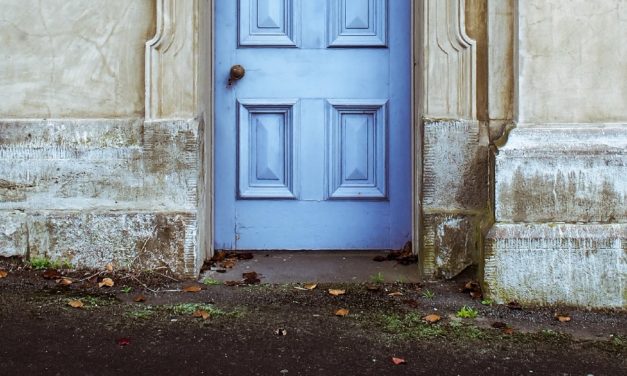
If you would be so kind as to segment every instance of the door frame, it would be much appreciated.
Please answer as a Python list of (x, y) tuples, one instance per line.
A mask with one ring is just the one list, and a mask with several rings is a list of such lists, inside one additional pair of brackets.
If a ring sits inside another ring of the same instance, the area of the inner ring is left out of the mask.
[[(416, 199), (420, 197), (421, 184), (415, 175), (418, 167), (421, 171), (422, 154), (420, 150), (416, 151), (416, 145), (421, 145), (422, 136), (419, 132), (415, 132), (417, 119), (422, 120), (422, 116), (416, 116), (415, 110), (416, 106), (415, 99), (416, 86), (415, 75), (416, 65), (411, 63), (417, 61), (415, 44), (416, 26), (416, 12), (419, 8), (414, 0), (408, 0), (410, 10), (410, 22), (406, 31), (410, 32), (409, 45), (409, 59), (410, 83), (409, 91), (410, 113), (409, 120), (407, 124), (410, 128), (410, 139), (415, 141), (410, 143), (410, 149), (411, 187), (411, 191), (408, 204), (412, 205), (411, 218), (411, 235), (410, 240), (414, 245), (420, 237), (421, 228), (420, 223), (421, 213), (417, 210)], [(215, 201), (218, 181), (214, 178), (216, 155), (215, 145), (212, 141), (206, 145), (212, 156), (211, 194), (208, 198), (211, 202), (211, 244), (206, 244), (207, 253), (205, 258), (210, 259), (215, 253), (215, 238), (217, 219), (215, 209)], [(215, 77), (216, 58), (214, 41), (218, 38), (219, 32), (216, 27), (215, 18), (212, 18), (211, 66), (212, 66), (211, 92), (214, 96), (217, 92), (216, 82), (221, 82)], [(217, 115), (214, 110), (210, 116), (212, 140), (215, 140), (215, 126)], [(215, 17), (215, 2), (223, 0), (209, 0), (212, 4), (212, 16)], [(211, 108), (216, 108), (216, 98), (212, 96)], [(380, 0), (387, 1), (387, 7), (392, 6), (396, 0)], [(417, 256), (419, 247), (414, 246), (411, 251)], [(321, 0), (328, 2), (341, 0)], [(241, 0), (228, 0), (237, 2)]]
[[(215, 74), (213, 69), (215, 57), (214, 2), (219, 0), (155, 0), (156, 22), (156, 35), (146, 43), (145, 76), (145, 116), (147, 121), (182, 119), (198, 122), (198, 182), (195, 188), (197, 204), (195, 209), (196, 219), (188, 231), (197, 240), (191, 245), (195, 253), (184, 256), (199, 270), (205, 258), (213, 256), (215, 214), (214, 209), (214, 104)], [(418, 254), (421, 272), (434, 265), (433, 255), (421, 253), (426, 234), (423, 230), (423, 144), (425, 123), (434, 119), (449, 121), (476, 122), (476, 43), (465, 33), (466, 0), (413, 0), (411, 4), (411, 38), (412, 52), (411, 80), (412, 185), (412, 238), (414, 254)]]

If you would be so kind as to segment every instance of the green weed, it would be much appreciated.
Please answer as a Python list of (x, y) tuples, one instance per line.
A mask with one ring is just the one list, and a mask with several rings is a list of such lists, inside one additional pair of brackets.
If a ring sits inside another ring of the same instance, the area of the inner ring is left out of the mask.
[(469, 318), (473, 319), (477, 317), (479, 312), (475, 309), (467, 306), (463, 306), (458, 312), (457, 310), (456, 316), (460, 318)]
[(493, 302), (491, 299), (483, 299), (482, 301), (481, 299), (481, 304), (484, 305), (488, 306), (492, 306)]
[(146, 306), (146, 307), (127, 312), (125, 313), (125, 317), (126, 316), (133, 319), (148, 319), (152, 317), (156, 313), (153, 308), (152, 306)]
[(205, 278), (202, 283), (208, 286), (222, 285), (223, 283), (224, 282), (211, 278)]
[(426, 289), (426, 290), (422, 292), (422, 296), (427, 299), (433, 299), (435, 297), (435, 293), (428, 289)]
[(410, 313), (403, 315), (392, 314), (382, 315), (380, 318), (381, 323), (385, 331), (406, 338), (431, 338), (441, 336), (444, 334), (444, 330), (441, 326), (428, 324), (424, 322), (419, 314), (415, 313)]
[(384, 278), (383, 274), (381, 272), (377, 272), (379, 273), (370, 276), (371, 281), (374, 283), (379, 284), (383, 284), (385, 279)]
[(132, 291), (132, 287), (128, 286), (123, 286), (121, 289), (122, 292), (126, 294), (130, 293)]
[(43, 257), (35, 257), (29, 261), (31, 267), (36, 270), (49, 269), (49, 268), (54, 269), (73, 269), (73, 265), (69, 261), (65, 260), (51, 260), (47, 258)]

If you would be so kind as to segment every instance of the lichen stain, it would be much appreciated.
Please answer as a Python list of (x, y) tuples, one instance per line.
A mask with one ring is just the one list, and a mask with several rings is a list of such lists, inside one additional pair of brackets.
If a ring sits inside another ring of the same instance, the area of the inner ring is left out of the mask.
[(564, 213), (573, 213), (567, 218), (576, 221), (590, 221), (613, 222), (618, 218), (626, 217), (625, 206), (625, 197), (615, 190), (613, 185), (609, 180), (605, 179), (601, 182), (588, 183), (591, 179), (583, 172), (570, 171), (566, 174), (559, 170), (555, 173), (550, 174), (536, 173), (530, 176), (522, 171), (522, 167), (518, 167), (514, 173), (510, 184), (502, 182), (499, 188), (499, 201), (504, 204), (504, 215), (509, 215), (514, 222), (553, 221), (561, 221), (565, 219)]
[(137, 265), (132, 266), (144, 269), (152, 269), (158, 267), (165, 267), (177, 274), (184, 274), (183, 266), (178, 263), (173, 266), (172, 261), (184, 259), (185, 249), (185, 227), (186, 229), (185, 217), (178, 215), (173, 217), (165, 214), (157, 214), (154, 221), (154, 230), (149, 238), (140, 238), (135, 241), (136, 261)]

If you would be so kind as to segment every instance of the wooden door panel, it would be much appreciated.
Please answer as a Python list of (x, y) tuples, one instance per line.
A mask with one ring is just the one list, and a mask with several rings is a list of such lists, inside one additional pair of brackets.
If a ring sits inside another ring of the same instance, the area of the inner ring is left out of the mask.
[(238, 131), (239, 131), (238, 154), (239, 198), (295, 198), (294, 163), (296, 151), (295, 138), (297, 134), (298, 120), (297, 101), (285, 101), (245, 100), (239, 102)]
[(296, 21), (300, 13), (299, 1), (281, 0), (239, 0), (239, 46), (262, 47), (296, 47), (298, 43), (299, 29), (300, 23)]

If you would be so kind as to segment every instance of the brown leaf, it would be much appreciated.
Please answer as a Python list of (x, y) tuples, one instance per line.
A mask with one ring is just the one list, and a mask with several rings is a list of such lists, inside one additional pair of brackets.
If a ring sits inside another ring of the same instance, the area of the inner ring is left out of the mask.
[(466, 293), (469, 292), (480, 292), (481, 290), (480, 284), (474, 281), (468, 281), (464, 286), (462, 290), (462, 292)]
[(74, 282), (71, 279), (67, 278), (61, 278), (56, 281), (57, 284), (64, 286), (68, 286), (72, 284)]
[(236, 260), (234, 259), (225, 259), (224, 261), (220, 263), (220, 266), (224, 268), (229, 269), (233, 268), (236, 264)]
[(113, 264), (111, 263), (107, 263), (109, 264), (106, 264), (105, 268), (108, 272), (112, 272), (113, 270)]
[(259, 278), (259, 274), (253, 271), (252, 271), (250, 272), (246, 272), (242, 274), (242, 275), (244, 279), (244, 283), (249, 285), (253, 284), (257, 284), (261, 282)]
[(195, 310), (197, 311), (193, 312), (192, 316), (198, 318), (202, 318), (203, 320), (207, 320), (210, 316), (210, 315), (207, 311), (203, 310)]
[(567, 314), (556, 314), (555, 317), (559, 322), (563, 323), (571, 321), (571, 317)]
[(399, 296), (403, 296), (403, 293), (402, 293), (398, 291), (394, 292), (392, 292), (388, 294), (388, 296), (395, 297)]
[(3, 278), (7, 277), (8, 276), (8, 272), (7, 272), (4, 270), (0, 270), (0, 279)]
[(237, 253), (237, 258), (240, 260), (249, 260), (254, 258), (254, 257), (253, 253), (249, 252), (245, 252), (243, 253)]
[(68, 303), (68, 305), (74, 308), (80, 308), (84, 307), (84, 303), (80, 300), (70, 300)]
[(433, 324), (441, 320), (441, 316), (440, 316), (436, 314), (431, 314), (424, 317), (423, 318), (424, 321), (430, 324)]
[(368, 291), (377, 291), (381, 290), (381, 286), (374, 284), (368, 284), (366, 287)]
[(522, 310), (522, 306), (516, 301), (512, 301), (507, 304), (508, 309), (509, 308), (515, 310)]
[(340, 308), (342, 309), (338, 309), (335, 313), (336, 316), (344, 317), (348, 315), (349, 314), (349, 310), (348, 309)]
[(202, 290), (202, 287), (198, 285), (189, 285), (191, 286), (184, 287), (183, 291), (186, 292), (194, 293), (198, 292)]
[(387, 257), (386, 256), (378, 255), (373, 258), (373, 261), (378, 262), (382, 262), (387, 260)]
[(45, 279), (58, 279), (62, 278), (62, 276), (57, 269), (47, 269), (42, 273), (42, 277)]
[(402, 358), (392, 357), (391, 360), (394, 365), (399, 365), (406, 364), (406, 360)]
[(232, 286), (230, 287), (237, 286), (238, 286), (242, 284), (240, 281), (225, 281), (223, 284), (226, 286)]
[(328, 292), (330, 295), (335, 296), (344, 295), (346, 292), (346, 290), (342, 289), (329, 289)]
[(508, 325), (504, 322), (500, 322), (498, 321), (491, 324), (492, 327), (498, 329), (503, 329), (508, 327)]
[(133, 300), (135, 301), (133, 302), (145, 302), (146, 300), (146, 298), (142, 295), (141, 294), (136, 296), (135, 296)]
[(308, 290), (312, 290), (316, 288), (317, 286), (317, 284), (315, 283), (307, 283), (309, 284), (305, 284), (303, 287)]
[(514, 333), (514, 329), (510, 327), (506, 328), (504, 328), (502, 332), (507, 335), (513, 335)]
[(110, 287), (114, 286), (114, 281), (110, 278), (105, 278), (100, 282), (98, 283), (99, 287)]
[(473, 299), (481, 299), (483, 295), (482, 294), (479, 290), (479, 292), (473, 291), (472, 292), (471, 290), (470, 295)]

